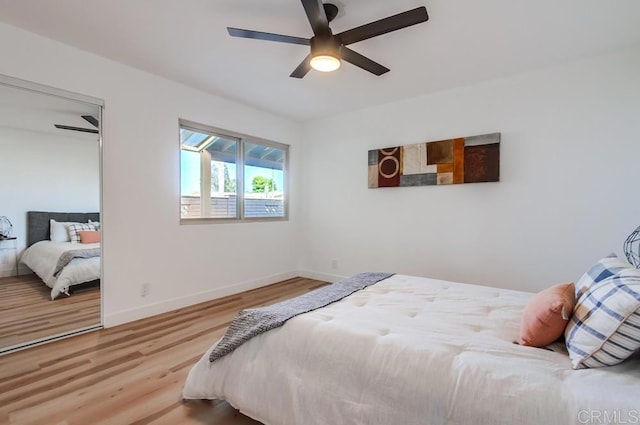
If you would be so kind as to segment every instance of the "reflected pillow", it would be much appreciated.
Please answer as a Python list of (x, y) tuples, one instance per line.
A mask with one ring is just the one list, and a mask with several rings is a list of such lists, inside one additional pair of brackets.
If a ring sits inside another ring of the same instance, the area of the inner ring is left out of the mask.
[(525, 308), (521, 324), (519, 343), (526, 346), (541, 347), (551, 344), (560, 338), (563, 334), (575, 304), (575, 287), (573, 283), (561, 283), (544, 290), (533, 296)]
[(70, 242), (75, 243), (81, 243), (80, 237), (78, 231), (95, 231), (96, 229), (94, 225), (89, 223), (74, 223), (67, 226), (67, 228), (69, 235)]
[(80, 239), (80, 243), (86, 244), (95, 243), (99, 243), (100, 241), (100, 232), (96, 230), (79, 230), (78, 233)]
[(50, 240), (53, 242), (70, 242), (70, 237), (68, 231), (68, 226), (74, 224), (80, 224), (75, 222), (58, 222), (50, 218)]

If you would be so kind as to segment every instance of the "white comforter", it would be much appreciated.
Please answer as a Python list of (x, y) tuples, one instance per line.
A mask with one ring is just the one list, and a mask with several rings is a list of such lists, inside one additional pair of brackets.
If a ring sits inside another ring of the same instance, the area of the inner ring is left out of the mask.
[(81, 249), (100, 248), (100, 243), (90, 244), (85, 244), (66, 242), (54, 242), (46, 240), (34, 244), (23, 253), (20, 261), (25, 264), (33, 271), (52, 289), (50, 298), (54, 299), (62, 293), (67, 293), (69, 286), (100, 279), (100, 257), (88, 258), (74, 258), (56, 277), (52, 276), (55, 269), (59, 258), (63, 252), (75, 249)]
[(516, 345), (522, 311), (531, 294), (527, 293), (400, 275), (396, 275), (324, 308), (295, 317), (281, 327), (256, 337), (212, 364), (208, 361), (210, 349), (190, 371), (183, 393), (184, 399), (224, 399), (244, 413), (266, 424), (335, 425), (353, 424), (407, 425), (472, 424), (539, 425), (596, 423), (593, 417), (640, 419), (640, 361), (635, 359), (614, 367), (574, 371), (562, 344), (557, 343), (556, 352)]

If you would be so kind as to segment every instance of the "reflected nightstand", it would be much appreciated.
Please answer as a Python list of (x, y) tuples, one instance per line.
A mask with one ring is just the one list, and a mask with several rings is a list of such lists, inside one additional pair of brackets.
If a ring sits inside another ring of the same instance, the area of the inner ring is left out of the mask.
[(13, 250), (14, 254), (15, 276), (18, 276), (19, 271), (18, 270), (17, 242), (17, 237), (0, 237), (0, 251), (4, 251)]

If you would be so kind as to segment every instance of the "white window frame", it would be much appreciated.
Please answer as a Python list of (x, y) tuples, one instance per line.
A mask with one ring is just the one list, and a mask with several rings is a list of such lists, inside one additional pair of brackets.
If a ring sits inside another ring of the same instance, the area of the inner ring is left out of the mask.
[[(182, 218), (182, 194), (180, 189), (178, 201), (178, 212), (181, 224), (224, 223), (275, 221), (287, 221), (289, 217), (289, 156), (290, 146), (285, 144), (197, 123), (179, 118), (178, 134), (179, 158), (179, 170), (180, 188), (182, 177), (182, 163), (180, 159), (183, 148), (180, 138), (180, 130), (183, 129), (217, 135), (226, 138), (235, 140), (238, 144), (236, 155), (236, 217), (209, 217), (211, 205), (211, 157), (208, 151), (195, 149), (192, 150), (201, 152), (200, 170), (201, 198), (201, 215), (208, 215), (203, 217), (187, 218)], [(283, 176), (284, 184), (283, 197), (283, 215), (270, 217), (245, 217), (244, 204), (244, 181), (245, 163), (244, 152), (245, 142), (279, 149), (284, 151)]]

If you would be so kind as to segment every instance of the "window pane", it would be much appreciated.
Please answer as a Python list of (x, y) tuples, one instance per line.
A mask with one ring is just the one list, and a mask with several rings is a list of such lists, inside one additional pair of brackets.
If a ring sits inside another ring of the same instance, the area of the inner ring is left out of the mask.
[(284, 207), (284, 174), (285, 154), (284, 150), (263, 145), (245, 142), (244, 149), (244, 216), (249, 218), (266, 217), (281, 217), (285, 216)]
[(221, 137), (216, 137), (216, 140), (205, 149), (211, 159), (210, 164), (211, 200), (209, 217), (216, 218), (234, 218), (238, 217), (237, 210), (237, 191), (236, 184), (237, 178), (236, 161), (236, 157), (238, 149), (238, 142), (233, 139)]
[(237, 209), (236, 174), (236, 158), (239, 142), (235, 139), (203, 131), (181, 128), (180, 132), (181, 142), (181, 218), (238, 218)]
[(198, 148), (203, 144), (210, 135), (185, 129), (180, 130), (181, 143), (183, 148), (192, 148), (195, 150), (199, 150)]
[(200, 153), (181, 149), (181, 218), (197, 218), (201, 217), (201, 191)]

